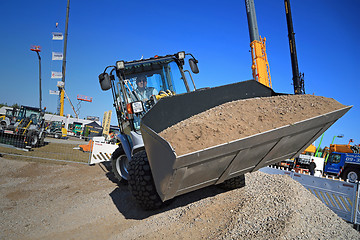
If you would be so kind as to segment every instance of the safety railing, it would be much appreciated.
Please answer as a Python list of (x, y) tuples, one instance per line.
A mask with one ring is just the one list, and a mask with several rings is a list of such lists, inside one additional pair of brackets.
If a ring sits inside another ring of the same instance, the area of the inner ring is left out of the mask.
[(360, 224), (360, 203), (359, 186), (358, 182), (356, 183), (347, 182), (340, 180), (322, 177), (317, 177), (309, 175), (298, 173), (291, 171), (274, 168), (270, 167), (261, 168), (260, 171), (271, 174), (287, 175), (301, 184), (312, 193), (334, 212), (340, 217), (349, 222), (355, 224)]
[(114, 143), (106, 143), (103, 137), (95, 137), (91, 140), (93, 140), (93, 144), (91, 154), (89, 161), (89, 163), (90, 165), (107, 161), (110, 161), (112, 153), (118, 148), (118, 145)]
[[(34, 140), (34, 138), (27, 138), (20, 134), (12, 134), (12, 132), (8, 133), (0, 130), (0, 155), (5, 158), (12, 159), (18, 159), (36, 161), (47, 161), (70, 162), (88, 164), (90, 155), (90, 148), (86, 150), (90, 142), (83, 139), (70, 136), (71, 137), (61, 137), (60, 139), (48, 136), (43, 139), (40, 137)], [(37, 144), (30, 144), (30, 141), (34, 141), (38, 141)]]

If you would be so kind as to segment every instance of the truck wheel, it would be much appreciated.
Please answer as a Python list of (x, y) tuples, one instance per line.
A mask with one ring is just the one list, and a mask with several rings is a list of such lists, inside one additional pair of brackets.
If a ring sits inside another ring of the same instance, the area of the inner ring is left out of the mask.
[(241, 188), (245, 186), (245, 175), (242, 175), (226, 180), (222, 183), (218, 185), (221, 188), (227, 190), (232, 190), (237, 188)]
[(359, 181), (360, 179), (360, 173), (358, 169), (349, 169), (345, 171), (344, 174), (345, 179), (347, 179), (351, 182)]
[(135, 153), (129, 166), (129, 189), (138, 204), (145, 210), (153, 210), (161, 207), (163, 204), (156, 190), (147, 156), (145, 150)]
[(125, 181), (128, 181), (129, 175), (128, 170), (129, 166), (129, 162), (127, 157), (122, 147), (120, 145), (113, 153), (111, 157), (111, 161), (112, 171), (119, 182), (125, 183)]

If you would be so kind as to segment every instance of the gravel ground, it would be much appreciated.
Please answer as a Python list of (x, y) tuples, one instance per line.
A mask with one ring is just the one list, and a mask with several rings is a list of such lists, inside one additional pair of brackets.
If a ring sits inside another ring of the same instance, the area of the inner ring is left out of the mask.
[(360, 234), (330, 210), (302, 186), (287, 176), (269, 175), (259, 172), (246, 174), (247, 187), (230, 191), (225, 191), (213, 186), (177, 197), (162, 209), (148, 212), (141, 210), (134, 202), (126, 186), (114, 184), (114, 177), (101, 165), (94, 166), (29, 162), (0, 158), (0, 239), (194, 239), (360, 239)]

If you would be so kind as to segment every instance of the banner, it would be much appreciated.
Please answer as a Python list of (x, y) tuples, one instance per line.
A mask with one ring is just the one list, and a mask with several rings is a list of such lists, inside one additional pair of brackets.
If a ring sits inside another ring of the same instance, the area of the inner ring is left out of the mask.
[(54, 79), (62, 79), (62, 72), (57, 72), (51, 71), (51, 78)]
[(59, 95), (60, 92), (58, 91), (49, 90), (49, 94), (54, 95)]
[(61, 33), (57, 32), (53, 32), (52, 35), (52, 40), (63, 40), (63, 34), (60, 32)]
[(52, 52), (52, 60), (63, 60), (63, 53), (61, 52)]
[(104, 113), (104, 114), (102, 126), (103, 128), (103, 133), (104, 135), (108, 135), (109, 133), (110, 128), (110, 124), (112, 112), (111, 110), (108, 111)]

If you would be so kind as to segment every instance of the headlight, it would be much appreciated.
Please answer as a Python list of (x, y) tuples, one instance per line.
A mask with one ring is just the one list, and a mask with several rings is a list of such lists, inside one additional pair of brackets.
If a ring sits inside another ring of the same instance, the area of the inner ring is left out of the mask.
[(120, 70), (125, 68), (125, 64), (124, 61), (118, 61), (117, 60), (116, 65), (117, 70)]
[(129, 114), (133, 114), (140, 113), (144, 111), (143, 103), (140, 101), (136, 101), (138, 102), (134, 102), (127, 104), (127, 111)]
[(133, 102), (132, 104), (132, 108), (134, 113), (139, 113), (144, 111), (143, 105), (144, 104), (140, 101), (136, 102)]
[(185, 53), (183, 50), (182, 52), (178, 52), (178, 53), (177, 56), (178, 54), (178, 59), (184, 59), (185, 57)]

